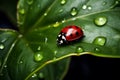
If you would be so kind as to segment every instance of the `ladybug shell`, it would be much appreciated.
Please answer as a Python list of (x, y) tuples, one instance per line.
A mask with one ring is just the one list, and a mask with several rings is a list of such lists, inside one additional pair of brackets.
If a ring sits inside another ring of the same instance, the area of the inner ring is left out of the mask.
[(65, 35), (66, 41), (68, 41), (68, 42), (80, 39), (82, 36), (83, 38), (83, 32), (81, 28), (73, 25), (74, 26), (66, 26), (66, 27), (62, 29), (60, 33), (64, 33)]

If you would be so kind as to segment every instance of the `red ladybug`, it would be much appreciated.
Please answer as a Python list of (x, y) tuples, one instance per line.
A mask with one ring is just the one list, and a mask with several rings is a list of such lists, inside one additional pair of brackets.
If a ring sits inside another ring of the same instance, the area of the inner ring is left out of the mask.
[(82, 36), (83, 38), (83, 32), (81, 28), (77, 26), (73, 25), (69, 25), (71, 26), (67, 26), (63, 28), (57, 37), (57, 44), (60, 45), (68, 44), (68, 43), (79, 40)]

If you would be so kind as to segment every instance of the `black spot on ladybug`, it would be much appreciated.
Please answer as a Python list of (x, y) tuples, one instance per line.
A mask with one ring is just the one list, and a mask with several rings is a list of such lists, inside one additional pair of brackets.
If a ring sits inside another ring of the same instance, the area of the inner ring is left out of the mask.
[(74, 34), (70, 34), (71, 38), (73, 35)]
[(79, 34), (77, 31), (76, 33), (77, 37)]

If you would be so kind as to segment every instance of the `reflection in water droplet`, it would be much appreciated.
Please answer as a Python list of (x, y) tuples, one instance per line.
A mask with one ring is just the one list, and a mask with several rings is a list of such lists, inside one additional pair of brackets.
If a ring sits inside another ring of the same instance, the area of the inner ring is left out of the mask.
[(33, 74), (32, 77), (33, 78), (37, 77), (37, 74)]
[(3, 44), (0, 44), (0, 50), (3, 50), (5, 47)]
[(47, 16), (47, 13), (44, 13), (44, 16)]
[(87, 9), (87, 5), (83, 5), (82, 8), (83, 9)]
[(30, 6), (33, 2), (33, 0), (27, 0), (27, 2)]
[(107, 22), (107, 18), (102, 16), (100, 17), (95, 18), (94, 23), (98, 26), (102, 26), (106, 24)]
[(34, 56), (34, 60), (37, 62), (41, 61), (43, 59), (42, 52), (37, 52), (39, 53), (35, 53)]
[(89, 11), (90, 10), (93, 8), (90, 6), (87, 7)]
[(38, 46), (37, 50), (40, 51), (41, 50), (41, 46)]
[(84, 51), (82, 47), (78, 46), (80, 47), (77, 47), (76, 52), (79, 53), (83, 52)]
[(57, 27), (61, 24), (58, 22), (57, 22), (53, 25), (53, 27)]
[(23, 9), (19, 9), (19, 13), (23, 15), (24, 13), (25, 15), (25, 10)]
[(78, 12), (77, 8), (73, 7), (70, 12), (70, 13), (72, 16), (76, 16)]
[(100, 52), (100, 49), (96, 47), (94, 50), (97, 52)]
[(64, 5), (66, 2), (66, 0), (61, 0), (61, 4)]
[(105, 45), (106, 42), (106, 38), (101, 36), (100, 37), (96, 37), (93, 42), (94, 44), (101, 45), (101, 46)]
[(44, 75), (41, 71), (38, 76), (39, 78), (43, 79), (44, 77)]

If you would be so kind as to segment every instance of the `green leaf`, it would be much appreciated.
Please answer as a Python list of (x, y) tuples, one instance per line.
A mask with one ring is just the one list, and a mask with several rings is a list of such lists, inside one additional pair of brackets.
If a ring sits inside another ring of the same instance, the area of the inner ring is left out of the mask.
[[(67, 57), (73, 56), (77, 56), (85, 54), (89, 54), (98, 56), (109, 57), (120, 57), (119, 51), (120, 47), (120, 22), (119, 24), (120, 19), (120, 15), (119, 1), (113, 0), (59, 0), (35, 0), (37, 1), (31, 0), (20, 0), (18, 4), (18, 23), (20, 31), (19, 33), (8, 30), (6, 30), (12, 34), (15, 34), (11, 36), (10, 34), (7, 36), (10, 36), (14, 38), (12, 43), (14, 43), (10, 45), (13, 47), (8, 46), (8, 52), (0, 51), (5, 56), (5, 60), (3, 60), (4, 65), (2, 64), (3, 67), (6, 63), (7, 65), (9, 75), (12, 80), (37, 80), (43, 78), (45, 78), (45, 80), (55, 80), (62, 79), (62, 77), (66, 74), (62, 75), (62, 74), (66, 72), (70, 59)], [(57, 36), (63, 27), (67, 26), (69, 25), (75, 25), (81, 27), (84, 33), (84, 37), (80, 39), (80, 41), (64, 46), (57, 46), (57, 44), (56, 40)], [(1, 41), (5, 36), (1, 35), (0, 37)], [(6, 33), (7, 32), (3, 30), (0, 31), (6, 34)], [(10, 44), (10, 41), (6, 43)], [(5, 68), (2, 68), (1, 70), (1, 71)], [(16, 37), (14, 36), (15, 35), (16, 33)]]

